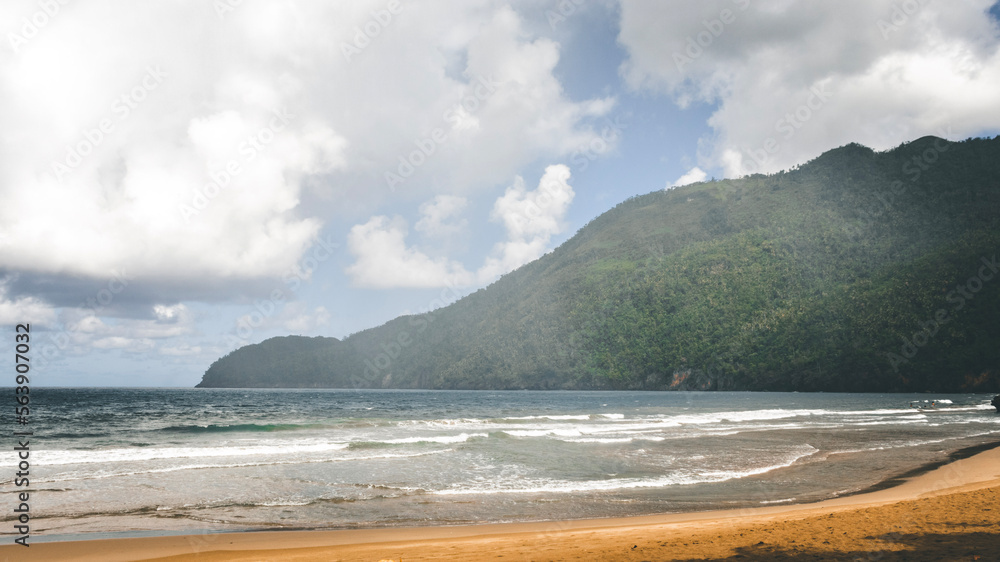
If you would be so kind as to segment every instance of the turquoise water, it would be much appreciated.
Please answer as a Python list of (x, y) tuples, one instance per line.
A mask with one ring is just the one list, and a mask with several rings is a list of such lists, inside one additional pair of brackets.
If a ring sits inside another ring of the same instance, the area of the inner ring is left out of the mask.
[[(277, 528), (339, 528), (588, 518), (804, 502), (855, 492), (964, 447), (1000, 440), (1000, 420), (985, 395), (885, 395), (857, 394), (419, 391), (40, 388), (32, 390), (32, 490), (33, 539), (85, 533), (202, 531)], [(9, 506), (13, 501), (14, 454), (0, 457), (0, 492)]]

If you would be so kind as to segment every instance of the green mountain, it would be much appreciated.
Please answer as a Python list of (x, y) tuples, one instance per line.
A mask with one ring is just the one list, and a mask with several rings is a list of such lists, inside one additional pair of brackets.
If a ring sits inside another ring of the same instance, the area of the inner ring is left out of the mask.
[(953, 143), (927, 136), (882, 153), (853, 143), (834, 150), (788, 172), (695, 184), (632, 198), (596, 218), (554, 251), (449, 306), (418, 316), (405, 316), (345, 338), (277, 337), (233, 352), (211, 364), (199, 387), (299, 387), (505, 389), (670, 389), (848, 391), (1000, 391), (1000, 273), (996, 258), (1000, 240), (1000, 137)]

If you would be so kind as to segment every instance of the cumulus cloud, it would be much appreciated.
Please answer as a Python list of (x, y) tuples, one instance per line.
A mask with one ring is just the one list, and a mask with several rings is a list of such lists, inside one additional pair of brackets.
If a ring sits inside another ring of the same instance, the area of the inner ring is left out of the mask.
[[(153, 28), (174, 29), (185, 25), (182, 20), (204, 18), (204, 8), (192, 3), (175, 5), (176, 11), (124, 9), (109, 14), (110, 5), (82, 5), (64, 12), (15, 55), (0, 62), (0, 80), (17, 88), (3, 88), (3, 113), (12, 116), (13, 135), (4, 136), (0, 172), (6, 204), (0, 212), (0, 260), (8, 267), (30, 272), (99, 277), (112, 269), (126, 266), (139, 278), (169, 277), (197, 284), (207, 279), (256, 277), (277, 274), (308, 246), (320, 227), (319, 220), (301, 215), (297, 208), (303, 177), (342, 167), (345, 140), (312, 114), (296, 115), (286, 109), (298, 99), (295, 86), (263, 73), (245, 75), (239, 60), (224, 61), (217, 47), (174, 43)], [(216, 30), (235, 46), (258, 41), (247, 25), (234, 24)], [(80, 29), (101, 30), (85, 49), (73, 45)], [(79, 93), (72, 104), (54, 104), (54, 95), (70, 90)], [(276, 59), (286, 59), (291, 53), (274, 46)], [(136, 32), (150, 33), (139, 41)]]
[(835, 146), (855, 141), (881, 150), (926, 134), (962, 138), (1000, 128), (1000, 107), (993, 101), (1000, 86), (1000, 31), (988, 12), (993, 0), (972, 0), (960, 3), (902, 2), (886, 0), (822, 3), (793, 0), (721, 0), (684, 4), (636, 0), (623, 0), (619, 41), (630, 54), (621, 71), (632, 88), (665, 93), (682, 106), (697, 102), (719, 104), (709, 122), (715, 135), (705, 140), (702, 166), (722, 166), (727, 176), (776, 171), (801, 162)]
[(352, 227), (348, 239), (348, 250), (356, 256), (356, 261), (345, 270), (356, 286), (376, 288), (415, 287), (439, 287), (450, 283), (454, 285), (466, 285), (472, 279), (462, 264), (444, 257), (432, 258), (418, 249), (407, 246), (406, 239), (408, 228), (405, 220), (400, 217), (392, 219), (382, 215), (373, 217), (366, 223)]
[(94, 309), (78, 308), (65, 308), (53, 312), (55, 316), (37, 336), (36, 345), (39, 356), (35, 368), (48, 374), (50, 365), (66, 357), (77, 357), (89, 354), (95, 350), (110, 351), (117, 350), (128, 353), (161, 350), (164, 354), (177, 355), (161, 349), (176, 348), (178, 344), (166, 344), (166, 342), (195, 334), (195, 315), (183, 304), (157, 305), (147, 308), (143, 317), (127, 318), (103, 318)]
[(421, 217), (415, 225), (415, 230), (427, 236), (438, 238), (452, 237), (461, 233), (467, 226), (467, 219), (452, 220), (464, 210), (467, 205), (467, 198), (448, 195), (438, 195), (431, 201), (426, 202), (420, 205), (419, 210)]
[(285, 306), (281, 319), (283, 328), (291, 333), (300, 334), (310, 333), (324, 326), (328, 325), (332, 316), (330, 312), (324, 307), (320, 306), (310, 310), (305, 303), (298, 301)]
[[(407, 245), (407, 223), (400, 216), (390, 220), (387, 216), (372, 217), (367, 223), (353, 226), (348, 239), (348, 248), (357, 260), (346, 269), (356, 286), (376, 288), (466, 286), (486, 283), (541, 256), (550, 249), (552, 237), (566, 229), (563, 220), (575, 193), (569, 184), (570, 172), (566, 165), (548, 165), (536, 189), (529, 191), (520, 175), (494, 203), (490, 219), (505, 226), (505, 240), (497, 244), (482, 266), (474, 272), (468, 271), (462, 263), (443, 256), (433, 258), (416, 247)], [(424, 205), (423, 229), (438, 232), (433, 218), (465, 205), (455, 200), (437, 198)]]
[(571, 174), (568, 167), (560, 164), (547, 167), (536, 189), (527, 191), (522, 177), (517, 177), (515, 181), (495, 203), (491, 215), (491, 220), (504, 224), (508, 239), (496, 245), (492, 255), (477, 273), (480, 280), (489, 280), (538, 258), (549, 249), (552, 236), (561, 233), (565, 227), (563, 220), (575, 194), (568, 182)]
[(671, 184), (666, 188), (668, 189), (681, 186), (688, 185), (693, 183), (702, 182), (707, 178), (707, 173), (698, 167), (694, 167)]
[(102, 347), (124, 347), (114, 342), (158, 340), (191, 334), (194, 330), (195, 317), (184, 303), (170, 306), (158, 305), (152, 307), (152, 318), (118, 318), (111, 320), (99, 317), (94, 312), (81, 309), (64, 309), (60, 319), (66, 333), (75, 334), (77, 343), (95, 342), (105, 340), (109, 342)]
[[(443, 182), (466, 194), (492, 187), (539, 157), (562, 155), (597, 136), (589, 123), (612, 108), (613, 99), (568, 100), (555, 74), (559, 44), (527, 33), (518, 13), (502, 0), (476, 0), (438, 4), (409, 3), (353, 56), (343, 54), (376, 12), (386, 9), (384, 0), (338, 3), (304, 0), (269, 4), (245, 3), (220, 16), (212, 3), (188, 1), (153, 6), (118, 3), (86, 3), (63, 8), (50, 23), (0, 60), (0, 116), (7, 131), (0, 141), (0, 261), (7, 270), (68, 279), (102, 279), (112, 270), (126, 268), (138, 284), (155, 282), (172, 284), (171, 295), (225, 300), (242, 281), (278, 277), (297, 262), (324, 226), (347, 215), (368, 216), (392, 194), (383, 178), (437, 129), (444, 135), (405, 184), (404, 201), (427, 200)], [(0, 20), (17, 22), (37, 9), (34, 4), (0, 4)], [(428, 215), (419, 230), (446, 226)]]

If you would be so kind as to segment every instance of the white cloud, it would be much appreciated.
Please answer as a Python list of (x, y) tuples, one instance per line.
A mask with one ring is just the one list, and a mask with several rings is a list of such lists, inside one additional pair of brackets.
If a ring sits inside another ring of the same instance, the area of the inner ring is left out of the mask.
[(163, 346), (159, 348), (159, 352), (163, 355), (179, 357), (192, 356), (196, 357), (201, 355), (207, 351), (199, 345), (180, 344), (179, 345), (169, 346)]
[(449, 283), (455, 285), (467, 285), (470, 281), (470, 275), (460, 263), (444, 258), (432, 258), (417, 249), (406, 247), (407, 224), (400, 216), (391, 220), (385, 216), (374, 216), (366, 223), (352, 227), (348, 239), (348, 249), (357, 259), (346, 271), (356, 286), (376, 288), (415, 287), (441, 287)]
[(182, 304), (178, 304), (173, 306), (159, 305), (155, 305), (153, 309), (156, 319), (162, 322), (178, 319), (184, 314), (186, 313), (186, 307)]
[(666, 93), (682, 106), (697, 101), (719, 104), (709, 123), (716, 133), (706, 141), (701, 166), (722, 166), (729, 177), (757, 171), (771, 172), (790, 167), (831, 148), (855, 141), (882, 150), (927, 134), (962, 138), (1000, 129), (1000, 106), (993, 101), (1000, 86), (1000, 56), (997, 24), (987, 15), (991, 0), (944, 3), (857, 0), (829, 3), (794, 0), (719, 0), (680, 5), (646, 0), (622, 0), (620, 40), (630, 55), (621, 72), (632, 87)]
[[(495, 245), (491, 254), (476, 272), (470, 272), (461, 263), (445, 257), (431, 257), (419, 249), (406, 245), (407, 227), (404, 218), (372, 217), (368, 222), (351, 228), (347, 247), (357, 260), (346, 269), (356, 286), (376, 288), (467, 286), (486, 283), (541, 256), (550, 249), (552, 236), (563, 232), (565, 215), (574, 197), (574, 191), (569, 184), (570, 172), (568, 167), (560, 164), (547, 167), (536, 189), (528, 191), (521, 176), (495, 201), (490, 218), (504, 225), (507, 239)], [(428, 217), (449, 216), (453, 209), (463, 207), (464, 203), (448, 199), (436, 199), (422, 207), (424, 230), (437, 231), (438, 223)]]
[[(406, 184), (405, 199), (426, 200), (444, 183), (465, 194), (491, 188), (537, 158), (564, 155), (597, 137), (588, 122), (611, 109), (613, 99), (571, 101), (554, 74), (560, 45), (528, 34), (518, 14), (503, 0), (403, 4), (403, 10), (358, 54), (346, 60), (341, 49), (385, 2), (381, 0), (335, 3), (307, 0), (293, 3), (244, 3), (220, 18), (211, 3), (188, 1), (153, 6), (116, 3), (84, 3), (63, 10), (16, 52), (0, 59), (0, 117), (6, 129), (0, 143), (0, 261), (10, 270), (101, 279), (109, 270), (127, 268), (138, 283), (152, 279), (170, 282), (193, 295), (229, 281), (276, 277), (293, 266), (328, 221), (368, 215), (391, 195), (383, 176), (436, 128), (447, 137)], [(1, 21), (20, 21), (24, 10), (15, 2), (0, 4)], [(73, 104), (64, 103), (67, 91), (73, 91)]]
[(150, 338), (134, 338), (119, 336), (110, 336), (92, 340), (89, 345), (95, 348), (104, 350), (119, 349), (130, 351), (146, 351), (155, 348), (155, 343)]
[(258, 312), (249, 313), (236, 319), (237, 326), (245, 326), (252, 327), (254, 332), (260, 334), (275, 331), (280, 333), (309, 334), (314, 333), (320, 328), (329, 324), (332, 315), (323, 305), (311, 309), (308, 304), (302, 301), (292, 301), (281, 305), (279, 310), (272, 309), (270, 314), (263, 315)]
[(561, 233), (565, 227), (563, 220), (575, 193), (569, 184), (570, 172), (567, 166), (559, 164), (547, 167), (536, 189), (528, 192), (521, 177), (517, 177), (514, 184), (506, 190), (505, 194), (496, 200), (490, 218), (505, 225), (508, 240), (496, 245), (493, 254), (478, 271), (480, 281), (487, 281), (540, 257), (548, 250), (552, 236)]
[(7, 296), (7, 286), (8, 279), (0, 279), (0, 326), (11, 326), (26, 323), (38, 326), (52, 326), (56, 320), (56, 310), (43, 301), (34, 297), (21, 297), (10, 300)]
[(67, 333), (76, 335), (78, 343), (106, 339), (110, 342), (120, 341), (124, 338), (144, 340), (158, 340), (191, 334), (194, 330), (195, 317), (183, 303), (171, 306), (157, 305), (152, 308), (152, 319), (119, 318), (111, 319), (100, 317), (93, 312), (82, 309), (62, 309), (61, 321)]
[(702, 182), (707, 178), (707, 173), (698, 167), (694, 167), (671, 184), (666, 188), (668, 189), (681, 186), (688, 185), (693, 183)]
[(306, 304), (299, 301), (300, 302), (290, 303), (283, 309), (282, 323), (283, 328), (291, 333), (300, 334), (312, 333), (319, 328), (328, 325), (332, 316), (328, 310), (324, 307), (320, 306), (310, 310)]
[(437, 195), (433, 200), (420, 204), (419, 211), (421, 217), (415, 225), (415, 230), (429, 237), (442, 238), (455, 236), (461, 233), (467, 226), (467, 220), (463, 219), (456, 221), (451, 221), (467, 207), (467, 198), (448, 195)]

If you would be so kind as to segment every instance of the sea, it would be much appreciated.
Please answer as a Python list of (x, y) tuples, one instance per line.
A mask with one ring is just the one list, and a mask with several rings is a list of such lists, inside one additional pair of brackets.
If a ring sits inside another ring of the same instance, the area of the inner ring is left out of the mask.
[(12, 436), (0, 457), (0, 489), (3, 527), (13, 526), (17, 492), (29, 490), (33, 541), (271, 529), (335, 529), (565, 520), (750, 507), (818, 501), (887, 485), (901, 475), (947, 461), (950, 455), (1000, 442), (1000, 420), (987, 395), (710, 392), (631, 392), (71, 388), (31, 388), (30, 486), (14, 487), (17, 462)]

